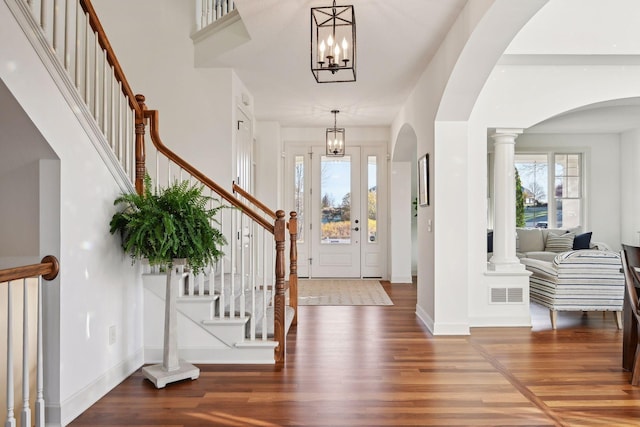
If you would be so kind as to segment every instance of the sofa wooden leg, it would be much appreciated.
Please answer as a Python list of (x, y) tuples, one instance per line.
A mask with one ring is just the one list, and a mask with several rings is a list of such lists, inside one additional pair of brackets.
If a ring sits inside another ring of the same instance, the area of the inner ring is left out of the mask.
[(556, 327), (557, 315), (557, 311), (555, 310), (550, 310), (550, 318), (552, 327), (555, 331)]
[(615, 311), (614, 314), (617, 328), (620, 330), (622, 329), (622, 312), (620, 311)]

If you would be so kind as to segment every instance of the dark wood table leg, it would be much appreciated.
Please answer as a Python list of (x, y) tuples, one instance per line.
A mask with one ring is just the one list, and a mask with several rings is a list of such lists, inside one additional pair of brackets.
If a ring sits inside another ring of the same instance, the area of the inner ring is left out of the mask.
[(622, 366), (625, 371), (632, 371), (635, 357), (636, 346), (638, 342), (638, 328), (637, 323), (633, 315), (630, 301), (626, 292), (625, 291), (623, 310), (623, 343)]

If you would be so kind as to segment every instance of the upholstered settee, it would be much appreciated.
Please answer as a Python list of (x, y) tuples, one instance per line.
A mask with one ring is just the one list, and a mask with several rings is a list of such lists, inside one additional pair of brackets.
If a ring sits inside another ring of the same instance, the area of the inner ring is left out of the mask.
[(590, 250), (577, 250), (557, 254), (551, 262), (530, 258), (522, 258), (521, 261), (532, 274), (530, 278), (530, 299), (550, 309), (552, 328), (556, 329), (557, 311), (610, 311), (615, 312), (617, 326), (621, 329), (621, 314), (625, 289), (624, 277), (621, 271), (621, 265), (620, 254), (612, 251)]
[(569, 229), (520, 228), (516, 228), (516, 249), (518, 258), (532, 258), (547, 261), (553, 261), (557, 254), (572, 250), (592, 249), (605, 250), (611, 250), (606, 244), (598, 242), (591, 242), (591, 232), (583, 233), (580, 227)]

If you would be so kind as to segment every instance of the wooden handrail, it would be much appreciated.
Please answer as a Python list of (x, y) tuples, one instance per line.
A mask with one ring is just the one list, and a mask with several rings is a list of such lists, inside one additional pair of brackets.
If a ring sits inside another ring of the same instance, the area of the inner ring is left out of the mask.
[[(158, 118), (159, 114), (157, 110), (148, 110), (141, 105), (145, 118), (149, 118), (150, 133), (151, 139), (156, 149), (183, 169), (199, 180), (225, 200), (248, 216), (272, 234), (274, 234), (274, 224), (269, 223), (265, 218), (255, 212), (247, 205), (239, 200), (231, 193), (226, 190), (176, 154), (164, 145), (159, 135), (159, 127)], [(138, 99), (144, 102), (144, 96), (137, 95)]]
[(285, 313), (285, 258), (284, 254), (286, 236), (285, 238), (286, 223), (284, 211), (278, 210), (276, 213), (277, 217), (274, 227), (274, 238), (276, 246), (275, 271), (275, 275), (276, 279), (273, 298), (274, 302), (274, 340), (279, 343), (274, 350), (275, 363), (281, 363), (285, 361), (286, 348)]
[(263, 203), (256, 198), (234, 182), (232, 187), (234, 192), (239, 193), (243, 197), (247, 199), (252, 204), (256, 206), (266, 214), (275, 220), (277, 218), (276, 213)]
[(289, 304), (294, 310), (294, 317), (291, 325), (297, 325), (298, 301), (298, 285), (297, 262), (297, 234), (298, 229), (297, 218), (297, 212), (291, 210), (288, 225), (288, 229), (290, 237), (290, 247), (289, 260), (290, 264), (289, 283)]
[(39, 276), (42, 275), (45, 280), (52, 280), (57, 277), (59, 270), (59, 263), (56, 257), (49, 254), (42, 259), (41, 263), (0, 270), (0, 282), (5, 282)]
[(135, 95), (129, 84), (117, 58), (103, 28), (92, 5), (91, 0), (79, 0), (80, 5), (88, 17), (90, 26), (97, 33), (99, 45), (105, 50), (109, 64), (113, 67), (115, 77), (122, 85), (122, 89), (125, 95), (127, 96), (130, 107), (138, 114), (142, 115), (142, 111), (135, 98)]

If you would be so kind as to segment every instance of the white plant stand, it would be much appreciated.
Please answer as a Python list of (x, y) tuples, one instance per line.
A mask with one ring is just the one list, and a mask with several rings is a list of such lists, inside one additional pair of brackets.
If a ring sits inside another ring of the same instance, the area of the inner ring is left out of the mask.
[[(197, 367), (178, 358), (177, 327), (177, 315), (176, 300), (179, 283), (184, 274), (185, 260), (174, 260), (173, 268), (167, 269), (165, 309), (164, 339), (163, 360), (162, 364), (151, 365), (143, 368), (142, 371), (144, 377), (151, 381), (158, 388), (162, 388), (170, 383), (190, 378), (193, 380), (198, 379), (200, 371)], [(174, 269), (178, 271), (174, 275)]]

